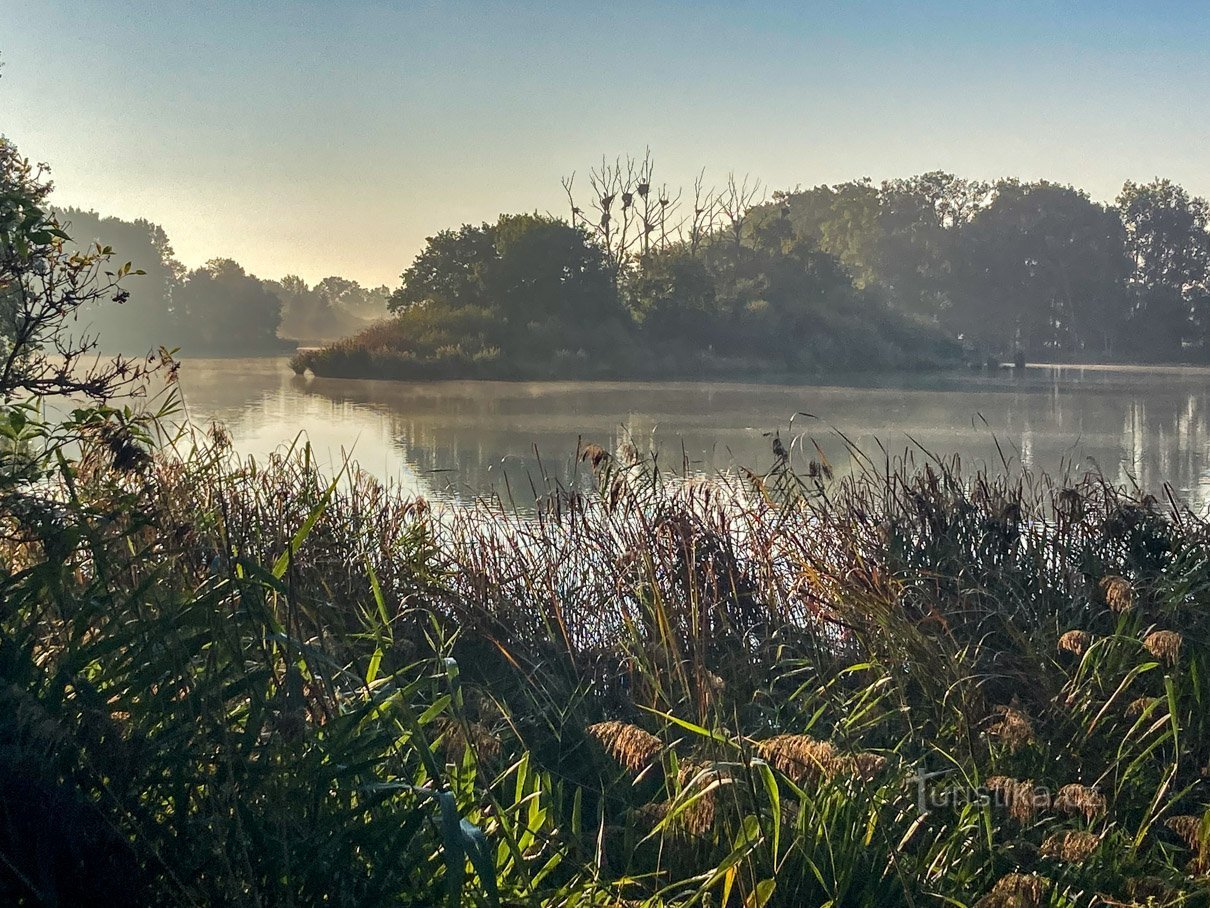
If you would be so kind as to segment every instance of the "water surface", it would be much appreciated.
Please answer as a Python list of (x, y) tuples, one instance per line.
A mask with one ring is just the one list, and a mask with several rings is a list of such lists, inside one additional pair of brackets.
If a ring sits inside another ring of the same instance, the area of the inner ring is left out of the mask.
[(960, 455), (965, 467), (1082, 471), (1094, 465), (1115, 481), (1158, 492), (1165, 482), (1201, 513), (1210, 505), (1210, 439), (1205, 418), (1210, 401), (1210, 368), (1029, 367), (1019, 376), (1010, 371), (864, 376), (799, 385), (615, 382), (460, 382), (410, 383), (296, 377), (281, 358), (184, 360), (179, 376), (191, 419), (199, 425), (216, 418), (226, 424), (240, 452), (262, 456), (304, 434), (320, 458), (332, 465), (348, 454), (364, 469), (417, 493), (461, 500), (493, 490), (529, 501), (545, 475), (572, 482), (577, 444), (595, 443), (613, 452), (628, 441), (675, 472), (710, 472), (744, 466), (761, 472), (773, 465), (772, 433), (777, 433), (799, 467), (816, 455), (816, 443), (837, 471), (851, 468), (852, 459), (843, 436), (878, 460), (883, 457), (879, 442), (890, 454), (924, 457), (920, 450)]

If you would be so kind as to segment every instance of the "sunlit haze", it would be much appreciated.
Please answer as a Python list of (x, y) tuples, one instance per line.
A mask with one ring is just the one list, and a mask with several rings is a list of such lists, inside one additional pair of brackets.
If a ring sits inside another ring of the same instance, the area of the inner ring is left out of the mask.
[(660, 178), (688, 183), (700, 168), (722, 180), (728, 171), (749, 172), (774, 189), (870, 176), (877, 180), (941, 168), (979, 179), (1010, 175), (1075, 183), (1097, 199), (1112, 200), (1124, 180), (1168, 176), (1200, 195), (1210, 194), (1210, 67), (1204, 66), (1210, 11), (1197, 3), (655, 3), (630, 4), (305, 2), (115, 3), (1, 0), (0, 128), (31, 158), (52, 162), (58, 203), (160, 222), (186, 265), (226, 254), (263, 277), (346, 275), (368, 284), (395, 283), (426, 237), (445, 227), (516, 211), (564, 211), (560, 177), (610, 156), (652, 148)]

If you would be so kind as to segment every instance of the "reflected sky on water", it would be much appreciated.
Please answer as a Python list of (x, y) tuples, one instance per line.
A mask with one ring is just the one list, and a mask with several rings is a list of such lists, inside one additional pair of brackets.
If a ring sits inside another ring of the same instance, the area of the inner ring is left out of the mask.
[(216, 419), (225, 424), (241, 452), (262, 457), (303, 433), (322, 462), (339, 463), (347, 452), (364, 469), (420, 494), (462, 500), (494, 490), (528, 502), (545, 475), (573, 483), (577, 443), (595, 443), (613, 452), (627, 440), (676, 472), (711, 472), (743, 466), (762, 472), (773, 464), (770, 433), (777, 432), (803, 468), (819, 446), (837, 471), (850, 468), (853, 460), (840, 433), (881, 462), (880, 442), (893, 455), (923, 448), (939, 455), (959, 455), (965, 468), (1003, 469), (1000, 452), (1013, 466), (1053, 472), (1098, 466), (1114, 481), (1158, 492), (1166, 481), (1199, 513), (1210, 505), (1210, 439), (1205, 418), (1210, 399), (1210, 368), (1029, 367), (1020, 377), (1010, 371), (862, 376), (794, 386), (720, 383), (482, 382), (405, 383), (296, 377), (281, 358), (184, 360), (179, 377), (190, 417), (198, 425)]

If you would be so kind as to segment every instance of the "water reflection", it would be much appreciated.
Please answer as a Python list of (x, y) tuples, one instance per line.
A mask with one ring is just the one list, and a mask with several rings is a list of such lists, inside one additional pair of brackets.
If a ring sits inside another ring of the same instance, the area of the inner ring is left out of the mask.
[(965, 466), (1003, 469), (1002, 463), (1053, 472), (1097, 465), (1113, 480), (1157, 492), (1166, 480), (1199, 512), (1210, 506), (1210, 446), (1205, 417), (1210, 384), (1210, 370), (1171, 368), (1156, 371), (1091, 367), (1037, 367), (1023, 373), (863, 376), (822, 386), (771, 386), (710, 383), (520, 383), (486, 382), (405, 383), (298, 378), (278, 359), (186, 360), (180, 376), (193, 422), (219, 419), (227, 425), (240, 451), (261, 456), (304, 433), (321, 459), (334, 464), (350, 452), (363, 468), (419, 493), (463, 499), (491, 489), (528, 501), (544, 473), (566, 483), (584, 481), (573, 457), (580, 439), (614, 450), (627, 441), (656, 454), (665, 468), (691, 472), (726, 470), (738, 464), (764, 470), (773, 462), (768, 432), (778, 431), (795, 458), (805, 463), (817, 442), (837, 470), (851, 467), (851, 457), (840, 433), (880, 460), (879, 442), (892, 453), (929, 451), (960, 455)]

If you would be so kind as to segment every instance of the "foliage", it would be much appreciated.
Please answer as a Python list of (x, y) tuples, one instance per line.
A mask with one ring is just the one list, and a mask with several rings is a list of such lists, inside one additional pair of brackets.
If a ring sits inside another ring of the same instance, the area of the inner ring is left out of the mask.
[[(917, 366), (954, 360), (957, 354), (936, 331), (892, 311), (877, 294), (860, 291), (833, 258), (788, 235), (785, 224), (763, 225), (752, 242), (744, 239), (743, 215), (736, 212), (728, 230), (697, 238), (693, 244), (647, 241), (647, 252), (617, 268), (621, 246), (610, 251), (581, 228), (539, 215), (503, 216), (495, 225), (469, 226), (435, 235), (402, 277), (403, 284), (391, 297), (395, 320), (320, 350), (301, 353), (292, 361), (296, 370), (334, 376), (502, 378), (780, 374), (832, 367), (855, 368)], [(644, 202), (636, 193), (622, 211), (637, 207), (639, 224), (660, 225), (643, 219)], [(736, 200), (751, 189), (735, 187)]]
[[(552, 487), (534, 515), (511, 514), (497, 500), (448, 511), (402, 496), (356, 472), (323, 478), (305, 446), (260, 463), (236, 460), (221, 429), (154, 450), (160, 412), (114, 405), (118, 385), (96, 386), (100, 402), (54, 422), (29, 403), (6, 405), (0, 502), (0, 898), (12, 903), (475, 905), (951, 905), (1188, 903), (1207, 898), (1206, 700), (1210, 527), (1185, 510), (1131, 497), (1094, 474), (1059, 482), (1029, 475), (962, 478), (955, 464), (887, 460), (838, 481), (825, 461), (793, 462), (810, 438), (776, 439), (770, 470), (685, 484), (627, 450), (584, 449), (590, 492)], [(777, 288), (830, 277), (835, 262), (770, 229), (755, 247), (706, 244), (701, 253), (742, 289), (762, 251), (780, 256), (765, 289), (770, 312), (794, 305)], [(27, 277), (19, 251), (63, 242), (15, 189), (7, 221), (13, 281)], [(47, 282), (23, 284), (24, 295), (47, 294), (74, 265), (49, 256)]]
[(285, 350), (288, 346), (278, 339), (277, 330), (281, 317), (282, 301), (263, 281), (248, 273), (236, 262), (230, 259), (215, 259), (187, 273), (182, 285), (173, 298), (182, 330), (187, 331), (196, 349), (215, 352), (246, 353)]
[[(19, 163), (0, 184), (1, 293), (10, 301), (0, 436), (0, 901), (22, 904), (857, 906), (1203, 904), (1210, 895), (1207, 686), (1210, 675), (1210, 524), (1175, 504), (1132, 495), (1097, 476), (963, 475), (954, 461), (887, 457), (839, 480), (805, 437), (775, 438), (769, 470), (691, 482), (665, 475), (630, 449), (584, 448), (585, 492), (551, 486), (535, 514), (513, 514), (497, 499), (450, 511), (402, 496), (353, 471), (321, 477), (305, 445), (262, 462), (236, 460), (221, 429), (156, 450), (160, 413), (118, 397), (134, 366), (118, 359), (81, 376), (54, 353), (79, 354), (64, 325), (81, 307), (121, 296), (127, 265), (107, 273), (107, 249), (74, 253)], [(780, 218), (705, 238), (643, 294), (690, 293), (734, 327), (768, 318), (766, 338), (824, 324), (832, 334), (879, 300)], [(518, 300), (531, 290), (557, 331), (573, 332), (564, 303), (598, 304), (596, 271), (498, 266), (558, 251), (564, 262), (596, 262), (578, 229), (529, 217), (498, 224), (476, 306), (433, 297), (407, 305), (414, 347), (393, 348), (397, 325), (377, 326), (384, 351), (428, 357), (455, 311), (457, 335), (516, 340)], [(1068, 191), (1033, 188), (1006, 202), (998, 234), (1044, 210), (1093, 213)], [(1073, 220), (1046, 221), (1050, 242), (1009, 244), (1011, 261), (1065, 262)], [(217, 262), (200, 277), (267, 311), (266, 290), (231, 263)], [(63, 417), (48, 416), (65, 395), (92, 397)]]
[[(357, 565), (363, 604), (298, 594), (301, 570), (295, 558), (322, 516), (333, 522), (333, 483), (321, 484), (308, 460), (279, 461), (267, 487), (263, 470), (234, 468), (221, 441), (185, 460), (152, 458), (153, 440), (173, 400), (157, 411), (117, 404), (133, 373), (123, 359), (78, 376), (49, 352), (76, 350), (63, 342), (63, 321), (111, 292), (127, 266), (105, 278), (106, 249), (66, 255), (64, 231), (36, 205), (37, 194), (7, 173), (0, 187), (4, 290), (17, 297), (0, 423), (0, 900), (8, 904), (401, 904), (459, 903), (464, 893), (477, 904), (525, 901), (542, 886), (555, 892), (577, 879), (574, 870), (558, 872), (562, 852), (527, 835), (525, 823), (552, 797), (549, 779), (521, 764), (482, 771), (472, 756), (446, 767), (434, 753), (436, 740), (457, 726), (465, 705), (445, 626), (420, 607), (408, 645), (396, 647), (382, 582), (393, 597), (424, 588), (427, 539), (420, 527), (382, 537), (394, 556), (414, 546), (405, 579), (365, 547)], [(329, 649), (325, 634), (354, 623), (365, 633)], [(513, 835), (500, 856), (492, 854), (484, 829)], [(81, 394), (95, 399), (57, 419), (45, 415)], [(282, 502), (262, 494), (289, 490), (288, 502), (307, 511), (297, 525)], [(338, 536), (342, 545), (358, 535), (364, 524), (353, 514)], [(589, 904), (593, 887), (575, 887)], [(478, 797), (486, 783), (500, 796)]]
[[(104, 351), (140, 354), (166, 346), (194, 355), (279, 353), (293, 346), (282, 344), (279, 338), (310, 342), (331, 340), (357, 332), (387, 314), (388, 287), (366, 288), (347, 278), (329, 275), (313, 287), (294, 274), (277, 281), (262, 281), (229, 259), (215, 260), (191, 272), (177, 258), (166, 232), (160, 225), (141, 219), (129, 221), (71, 207), (51, 212), (75, 241), (67, 241), (66, 250), (87, 253), (99, 248), (117, 250), (143, 267), (123, 286), (126, 296), (121, 307), (94, 303), (80, 309), (80, 323)], [(265, 291), (279, 299), (277, 315)]]
[(963, 340), (975, 360), (1002, 357), (1015, 351), (1050, 360), (1081, 359), (1175, 360), (1204, 358), (1203, 317), (1209, 243), (1205, 203), (1169, 181), (1158, 180), (1144, 186), (1128, 182), (1114, 207), (1095, 203), (1074, 187), (1007, 179), (991, 184), (937, 171), (875, 185), (869, 180), (776, 193), (772, 204), (757, 208), (750, 220), (757, 226), (786, 217), (797, 235), (842, 260), (859, 286), (882, 288), (897, 309), (923, 316)]
[(1130, 328), (1149, 348), (1163, 352), (1178, 348), (1183, 338), (1192, 336), (1199, 344), (1204, 344), (1207, 307), (1210, 302), (1210, 208), (1205, 200), (1190, 196), (1186, 190), (1168, 180), (1157, 179), (1143, 186), (1127, 181), (1117, 202), (1126, 230), (1126, 248), (1134, 263), (1132, 281), (1134, 305), (1130, 315)]
[(282, 302), (282, 315), (278, 333), (281, 337), (307, 341), (336, 339), (354, 333), (367, 327), (369, 323), (386, 315), (386, 303), (391, 291), (385, 287), (367, 289), (355, 281), (337, 276), (329, 276), (311, 288), (299, 275), (289, 275), (268, 285)]
[[(437, 233), (402, 276), (402, 286), (390, 297), (395, 323), (295, 357), (294, 368), (321, 374), (396, 377), (474, 377), (784, 375), (828, 369), (928, 367), (966, 359), (980, 365), (1010, 356), (1059, 360), (1199, 360), (1206, 356), (1204, 323), (1210, 288), (1210, 208), (1170, 181), (1126, 185), (1115, 206), (1099, 205), (1073, 186), (1005, 179), (991, 184), (938, 171), (876, 184), (868, 179), (779, 192), (762, 202), (760, 183), (731, 175), (722, 189), (707, 189), (699, 177), (688, 212), (684, 193), (656, 183), (651, 155), (604, 162), (589, 173), (587, 206), (577, 200), (573, 176), (565, 180), (571, 223), (529, 214)], [(439, 345), (423, 345), (426, 323), (458, 310), (490, 313), (481, 333), (443, 333)]]
[(1124, 233), (1118, 212), (1094, 203), (1078, 190), (1045, 182), (1030, 184), (1005, 181), (996, 185), (993, 202), (976, 212), (963, 232), (954, 313), (963, 331), (974, 336), (982, 332), (1012, 340), (1013, 346), (1036, 352), (1061, 355), (1065, 351), (1086, 351), (1094, 356), (1112, 354), (1125, 326), (1124, 296), (1130, 268), (1124, 249)]
[(99, 305), (88, 311), (87, 316), (105, 349), (142, 353), (162, 346), (177, 347), (186, 339), (178, 312), (170, 303), (181, 286), (186, 270), (177, 259), (164, 228), (142, 219), (131, 222), (69, 207), (55, 213), (75, 240), (74, 248), (86, 248), (90, 244), (105, 244), (140, 264), (141, 276), (127, 284), (128, 297), (122, 306)]
[(554, 489), (533, 517), (510, 514), (497, 503), (441, 512), (354, 473), (333, 482), (318, 475), (306, 450), (240, 465), (219, 433), (182, 458), (160, 454), (135, 470), (74, 466), (63, 529), (7, 544), (1, 665), (7, 718), (2, 886), (71, 901), (73, 880), (85, 879), (111, 902), (436, 904), (456, 889), (469, 904), (833, 905), (998, 904), (992, 896), (1033, 881), (1056, 906), (1108, 902), (1175, 904), (1206, 898), (1203, 769), (1210, 757), (1204, 709), (1207, 526), (1188, 513), (1129, 497), (1094, 475), (1055, 484), (1043, 477), (961, 477), (952, 465), (888, 461), (846, 480), (829, 479), (827, 463), (776, 456), (769, 472), (687, 485), (664, 477), (626, 451), (585, 450), (599, 494)]
[(121, 357), (111, 362), (87, 362), (96, 345), (96, 337), (73, 331), (73, 320), (101, 301), (124, 303), (129, 295), (118, 283), (134, 271), (129, 263), (118, 265), (112, 262), (113, 249), (97, 244), (87, 249), (73, 251), (64, 243), (68, 239), (55, 216), (41, 205), (49, 190), (45, 167), (33, 168), (6, 138), (0, 137), (0, 397), (6, 405), (19, 398), (71, 395), (105, 399), (120, 385), (137, 383), (146, 370), (143, 365)]

